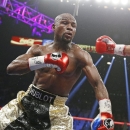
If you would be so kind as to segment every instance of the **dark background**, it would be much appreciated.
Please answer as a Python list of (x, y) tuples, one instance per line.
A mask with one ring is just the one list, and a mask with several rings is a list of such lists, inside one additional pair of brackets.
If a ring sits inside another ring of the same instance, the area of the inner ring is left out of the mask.
[[(97, 38), (102, 35), (107, 35), (111, 37), (117, 44), (130, 44), (130, 11), (127, 9), (130, 7), (130, 3), (124, 7), (124, 10), (121, 10), (121, 5), (116, 6), (109, 3), (107, 9), (104, 8), (105, 3), (96, 3), (95, 1), (91, 1), (87, 2), (82, 0), (79, 7), (78, 15), (76, 18), (78, 24), (77, 31), (76, 35), (73, 41), (78, 44), (83, 44), (90, 45), (94, 46)], [(21, 36), (25, 37), (40, 38), (37, 36), (31, 36), (32, 29), (30, 26), (23, 23), (6, 15), (0, 14), (0, 16), (2, 23), (0, 26), (0, 106), (4, 106), (7, 102), (16, 97), (17, 92), (20, 90), (26, 90), (33, 79), (34, 72), (21, 76), (10, 76), (6, 74), (6, 68), (9, 63), (18, 56), (26, 52), (29, 47), (18, 46), (14, 46), (10, 44), (11, 36)], [(109, 66), (106, 62), (111, 62), (113, 56), (115, 56), (115, 59), (109, 75), (106, 84), (105, 84), (108, 90), (112, 104), (112, 108), (115, 120), (120, 121), (128, 120), (127, 113), (127, 105), (125, 81), (124, 62), (124, 57), (113, 55), (109, 55), (105, 54), (104, 57), (97, 67), (100, 74), (103, 80), (104, 80), (106, 74)], [(62, 13), (69, 13), (73, 14), (75, 6), (73, 4), (75, 0), (70, 0), (70, 2), (65, 2), (67, 1), (60, 2), (60, 0), (27, 0), (27, 5), (48, 16), (54, 19), (58, 15)], [(78, 112), (91, 110), (95, 100), (95, 96), (92, 88), (86, 79), (85, 82), (76, 93), (73, 99), (69, 105), (73, 115), (79, 116)], [(128, 84), (130, 84), (130, 58), (126, 56), (128, 79), (129, 79)], [(49, 34), (43, 33), (40, 39), (53, 39), (53, 34)], [(101, 55), (94, 53), (90, 53), (93, 59), (94, 64), (99, 59)], [(74, 87), (78, 84), (78, 82), (84, 77), (83, 73), (80, 78)], [(24, 0), (19, 0), (19, 2), (24, 2)], [(115, 10), (114, 7), (118, 7)], [(98, 108), (96, 113), (98, 113)]]

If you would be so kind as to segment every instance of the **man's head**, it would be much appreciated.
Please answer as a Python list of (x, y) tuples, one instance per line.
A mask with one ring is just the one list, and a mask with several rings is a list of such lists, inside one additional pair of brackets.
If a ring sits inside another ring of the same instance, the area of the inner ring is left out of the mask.
[(60, 41), (67, 43), (70, 43), (74, 37), (76, 32), (77, 23), (75, 19), (72, 15), (67, 13), (65, 13), (58, 15), (55, 19), (55, 21), (53, 25), (54, 34), (54, 38), (56, 38), (53, 40)]

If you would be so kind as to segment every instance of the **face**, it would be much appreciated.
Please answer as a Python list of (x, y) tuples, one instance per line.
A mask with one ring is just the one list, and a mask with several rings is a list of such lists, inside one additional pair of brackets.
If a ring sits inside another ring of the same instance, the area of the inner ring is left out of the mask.
[(55, 40), (59, 41), (63, 41), (63, 42), (67, 43), (71, 42), (75, 35), (76, 31), (77, 24), (75, 19), (72, 15), (68, 14), (62, 14), (58, 16), (57, 16), (55, 20), (55, 24), (53, 25)]

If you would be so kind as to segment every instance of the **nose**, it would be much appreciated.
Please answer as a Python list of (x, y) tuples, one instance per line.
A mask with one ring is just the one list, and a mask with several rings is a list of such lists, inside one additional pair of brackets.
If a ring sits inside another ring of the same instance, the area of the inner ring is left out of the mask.
[(73, 31), (73, 29), (70, 23), (69, 25), (68, 23), (67, 30), (72, 31)]

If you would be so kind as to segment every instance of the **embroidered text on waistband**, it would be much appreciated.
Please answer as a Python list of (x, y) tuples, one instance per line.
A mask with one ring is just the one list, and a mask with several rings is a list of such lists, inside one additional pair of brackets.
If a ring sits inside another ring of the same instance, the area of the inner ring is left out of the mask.
[(54, 101), (56, 97), (55, 95), (48, 93), (39, 89), (38, 89), (32, 85), (32, 86), (29, 91), (28, 94), (41, 101), (47, 102), (53, 104)]

